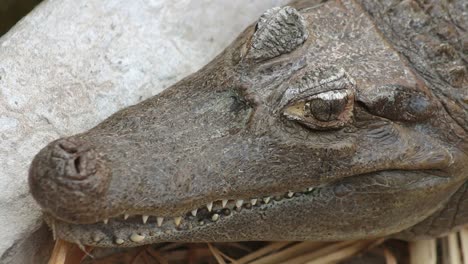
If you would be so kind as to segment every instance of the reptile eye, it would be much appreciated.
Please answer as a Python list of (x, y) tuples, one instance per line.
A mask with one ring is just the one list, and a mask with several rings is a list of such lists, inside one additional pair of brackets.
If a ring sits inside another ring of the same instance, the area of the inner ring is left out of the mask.
[(284, 110), (283, 113), (288, 119), (296, 121), (310, 128), (319, 130), (336, 129), (341, 128), (350, 121), (352, 116), (354, 103), (354, 96), (350, 90), (339, 90), (337, 91), (331, 91), (320, 93), (298, 101), (290, 103)]
[(305, 103), (305, 116), (311, 116), (318, 120), (323, 122), (327, 122), (336, 121), (343, 112), (344, 111), (348, 101), (347, 99), (334, 99), (330, 100), (319, 98), (314, 98)]

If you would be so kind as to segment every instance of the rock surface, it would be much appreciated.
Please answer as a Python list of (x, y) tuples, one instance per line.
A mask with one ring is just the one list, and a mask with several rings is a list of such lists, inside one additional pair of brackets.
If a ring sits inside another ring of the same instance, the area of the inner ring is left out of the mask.
[[(273, 6), (285, 4), (287, 0), (237, 1), (179, 0), (140, 0), (136, 1), (112, 0), (49, 0), (42, 3), (0, 39), (0, 222), (2, 237), (0, 241), (0, 262), (5, 263), (19, 263), (28, 261), (21, 246), (27, 238), (37, 230), (41, 224), (39, 208), (28, 193), (27, 170), (32, 157), (49, 142), (57, 138), (77, 133), (89, 129), (117, 110), (155, 94), (207, 63), (265, 10)], [(30, 240), (27, 247), (31, 248)]]

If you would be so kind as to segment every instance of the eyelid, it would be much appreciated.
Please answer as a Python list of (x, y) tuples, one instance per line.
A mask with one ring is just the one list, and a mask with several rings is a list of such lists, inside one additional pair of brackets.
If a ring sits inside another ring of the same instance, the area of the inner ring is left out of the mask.
[(351, 99), (349, 100), (354, 100), (354, 90), (346, 89), (342, 89), (340, 90), (336, 90), (326, 91), (318, 93), (305, 97), (291, 101), (283, 107), (281, 111), (284, 113), (285, 109), (297, 104), (306, 102), (307, 101), (314, 99), (333, 100), (340, 100), (346, 98)]
[(320, 93), (310, 97), (311, 99), (316, 98), (325, 100), (329, 101), (330, 100), (338, 100), (343, 99), (347, 97), (351, 94), (349, 90), (333, 90), (331, 91)]
[(332, 91), (349, 91), (354, 94), (356, 83), (342, 68), (338, 69), (334, 67), (326, 67), (322, 68), (300, 72), (297, 76), (293, 76), (287, 84), (288, 86), (285, 90), (277, 109), (282, 109), (288, 106), (289, 104), (310, 98), (313, 96)]

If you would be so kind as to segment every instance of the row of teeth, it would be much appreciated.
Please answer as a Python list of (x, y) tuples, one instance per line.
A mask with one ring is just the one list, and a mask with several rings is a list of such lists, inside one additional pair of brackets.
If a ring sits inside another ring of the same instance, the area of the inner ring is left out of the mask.
[[(255, 206), (259, 201), (263, 201), (264, 204), (268, 204), (272, 198), (270, 195), (269, 197), (250, 199), (250, 205)], [(181, 223), (183, 218), (182, 216), (172, 218), (176, 227), (179, 227)], [(245, 200), (235, 200), (235, 208), (240, 209), (244, 204)], [(156, 217), (157, 226), (160, 227), (164, 224), (164, 217)], [(206, 205), (208, 212), (212, 212), (214, 202), (211, 202)], [(211, 221), (217, 221), (221, 215), (215, 213), (211, 217)], [(150, 216), (148, 215), (142, 215), (142, 220), (143, 224), (146, 224)], [(227, 207), (229, 200), (223, 199), (221, 203), (223, 209)], [(291, 199), (295, 194), (295, 192), (289, 191), (285, 196)], [(198, 209), (193, 209), (190, 213), (193, 217), (197, 216)], [(124, 214), (123, 219), (126, 220), (131, 216), (128, 214)], [(314, 188), (310, 187), (305, 190), (305, 192), (311, 192)], [(107, 225), (110, 219), (106, 219), (102, 222)]]

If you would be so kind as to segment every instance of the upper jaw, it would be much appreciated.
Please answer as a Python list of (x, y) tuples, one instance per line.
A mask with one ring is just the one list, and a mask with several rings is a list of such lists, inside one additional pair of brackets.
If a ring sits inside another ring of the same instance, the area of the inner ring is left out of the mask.
[[(272, 142), (256, 140), (256, 145), (246, 147), (247, 142), (255, 142), (249, 139), (233, 137), (229, 140), (223, 138), (218, 141), (212, 140), (211, 149), (186, 158), (185, 162), (177, 162), (179, 171), (172, 169), (167, 160), (153, 159), (154, 170), (149, 170), (144, 164), (140, 165), (137, 158), (133, 164), (117, 163), (112, 161), (123, 159), (120, 155), (128, 155), (129, 149), (124, 147), (120, 153), (112, 149), (112, 145), (105, 140), (111, 140), (90, 135), (80, 135), (80, 139), (107, 154), (102, 154), (102, 160), (112, 165), (111, 179), (104, 195), (93, 199), (93, 203), (81, 208), (74, 206), (56, 211), (51, 204), (43, 203), (43, 209), (55, 218), (69, 223), (82, 224), (93, 224), (114, 218), (123, 219), (125, 215), (138, 215), (136, 221), (142, 224), (144, 215), (150, 216), (149, 221), (156, 222), (158, 218), (173, 219), (189, 216), (193, 210), (208, 209), (210, 203), (214, 202), (213, 208), (222, 206), (223, 200), (230, 200), (230, 204), (234, 206), (240, 200), (247, 204), (251, 199), (261, 200), (265, 196), (285, 196), (291, 191), (297, 193), (304, 192), (304, 186), (315, 187), (325, 185), (341, 179), (382, 170), (393, 170), (397, 169), (416, 170), (445, 169), (453, 164), (453, 156), (441, 148), (426, 161), (422, 160), (420, 155), (415, 155), (421, 164), (416, 164), (410, 156), (403, 163), (398, 153), (394, 151), (395, 157), (387, 156), (388, 160), (393, 159), (400, 163), (386, 161), (379, 164), (378, 160), (371, 166), (362, 166), (362, 164), (353, 164), (353, 155), (362, 155), (359, 149), (354, 149), (352, 153), (348, 153), (351, 158), (346, 168), (338, 166), (327, 172), (320, 172), (323, 168), (317, 167), (317, 163), (313, 161), (324, 157), (307, 156), (310, 162), (306, 163), (301, 159), (292, 160), (296, 155), (290, 156), (288, 166), (276, 167), (268, 157), (264, 160), (258, 159), (267, 153), (266, 148), (271, 148)], [(223, 145), (225, 156), (230, 158), (216, 162), (213, 157), (208, 169), (204, 166), (197, 166), (199, 160), (209, 160), (215, 149), (223, 149)], [(257, 161), (265, 166), (257, 167), (245, 160)], [(260, 173), (271, 168), (275, 167), (274, 174)], [(190, 181), (183, 172), (189, 172), (183, 168), (191, 168)], [(125, 166), (133, 167), (132, 174), (124, 174), (128, 170)], [(314, 172), (304, 178), (303, 171)], [(273, 156), (283, 155), (281, 153), (268, 153)], [(426, 153), (425, 149), (417, 149), (422, 153)], [(74, 200), (64, 199), (65, 202), (74, 202)], [(342, 154), (343, 160), (349, 158)], [(276, 147), (281, 152), (281, 146)]]

